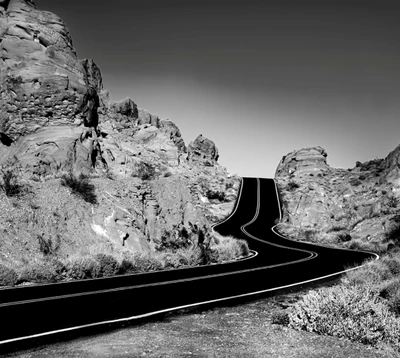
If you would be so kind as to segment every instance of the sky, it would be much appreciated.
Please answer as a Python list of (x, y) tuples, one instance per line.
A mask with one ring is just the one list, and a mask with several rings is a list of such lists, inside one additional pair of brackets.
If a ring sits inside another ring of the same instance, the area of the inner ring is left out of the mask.
[(304, 147), (321, 146), (328, 152), (328, 164), (334, 167), (351, 168), (355, 163), (384, 157), (400, 143), (400, 20), (400, 2), (388, 0), (265, 0), (261, 1), (243, 0), (153, 0), (149, 1), (129, 0), (36, 0), (37, 8), (54, 12), (64, 20), (69, 28), (79, 57), (94, 59), (102, 71), (104, 87), (110, 91), (113, 101), (129, 97), (140, 107), (163, 118), (169, 118), (179, 126), (186, 144), (202, 134), (215, 142), (220, 152), (219, 162), (231, 172), (242, 176), (273, 177), (280, 158), (290, 152)]

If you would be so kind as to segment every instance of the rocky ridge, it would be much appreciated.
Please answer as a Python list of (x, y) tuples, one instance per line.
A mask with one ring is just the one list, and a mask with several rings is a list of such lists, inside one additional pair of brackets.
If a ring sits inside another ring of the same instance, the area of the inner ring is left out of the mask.
[[(17, 174), (22, 184), (29, 189), (24, 200), (9, 199), (2, 193), (0, 204), (0, 262), (24, 261), (41, 251), (41, 242), (51, 243), (61, 256), (92, 247), (106, 247), (150, 254), (182, 239), (182, 235), (196, 244), (199, 229), (209, 232), (211, 223), (229, 213), (235, 201), (240, 180), (218, 164), (218, 151), (214, 143), (201, 135), (186, 147), (178, 127), (170, 120), (161, 118), (141, 108), (130, 98), (117, 102), (112, 101), (109, 94), (104, 88), (100, 69), (92, 59), (79, 60), (67, 26), (56, 14), (37, 9), (34, 1), (27, 0), (0, 1), (0, 166), (3, 172), (10, 170)], [(90, 175), (96, 202), (86, 202), (72, 195), (69, 189), (60, 185), (60, 177), (68, 173), (77, 176), (83, 174)]]
[(398, 210), (400, 195), (399, 167), (400, 159), (400, 145), (384, 159), (377, 159), (363, 163), (357, 162), (354, 168), (348, 169), (338, 169), (330, 167), (327, 163), (327, 155), (324, 149), (320, 147), (305, 148), (294, 151), (283, 157), (277, 168), (275, 177), (281, 192), (284, 211), (283, 222), (277, 226), (283, 232), (292, 237), (354, 248), (362, 248), (378, 251), (385, 251), (391, 247), (399, 245), (398, 238), (398, 229), (400, 221)]

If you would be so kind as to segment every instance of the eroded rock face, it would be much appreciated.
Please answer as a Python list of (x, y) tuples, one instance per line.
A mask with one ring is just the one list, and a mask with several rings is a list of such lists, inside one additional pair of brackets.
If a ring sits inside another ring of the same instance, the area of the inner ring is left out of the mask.
[(80, 61), (77, 56), (68, 29), (58, 16), (49, 12), (38, 10), (33, 1), (19, 0), (12, 0), (8, 3), (3, 3), (4, 10), (0, 18), (1, 38), (0, 52), (1, 56), (0, 65), (0, 135), (2, 139), (0, 144), (1, 162), (16, 156), (27, 169), (36, 174), (51, 173), (61, 170), (89, 171), (96, 159), (98, 152), (97, 132), (99, 99), (97, 94), (102, 88), (101, 72), (92, 60)]
[(205, 137), (200, 134), (194, 141), (189, 144), (188, 149), (188, 161), (192, 163), (196, 162), (211, 166), (217, 161), (219, 156), (217, 147), (214, 142)]
[[(135, 102), (129, 98), (114, 103), (104, 88), (100, 69), (92, 59), (78, 59), (67, 27), (59, 17), (49, 12), (38, 10), (33, 1), (23, 0), (0, 1), (0, 168), (18, 168), (18, 174), (32, 189), (30, 203), (23, 201), (17, 209), (7, 200), (0, 200), (1, 212), (0, 232), (1, 236), (0, 261), (26, 248), (30, 252), (38, 252), (38, 236), (49, 242), (56, 237), (61, 246), (60, 254), (69, 255), (85, 246), (105, 245), (150, 254), (167, 246), (177, 247), (196, 236), (196, 227), (210, 231), (210, 223), (221, 218), (232, 210), (241, 179), (229, 176), (225, 168), (218, 165), (218, 150), (213, 142), (200, 135), (187, 149), (179, 129), (173, 122), (138, 108)], [(60, 185), (60, 176), (66, 172), (90, 174), (96, 178), (92, 180), (95, 189), (96, 203), (87, 203)], [(13, 230), (3, 227), (1, 222), (12, 222)]]
[(390, 234), (398, 224), (398, 211), (397, 207), (400, 196), (399, 168), (398, 161), (400, 150), (399, 146), (384, 159), (376, 159), (365, 163), (357, 162), (355, 167), (351, 169), (337, 169), (327, 166), (325, 152), (321, 147), (304, 149), (292, 152), (282, 160), (277, 169), (275, 178), (281, 193), (284, 210), (283, 224), (279, 225), (285, 232), (293, 237), (332, 244), (344, 245), (350, 247), (363, 247), (367, 249), (383, 249), (392, 244)]
[(330, 169), (328, 165), (326, 160), (327, 154), (325, 150), (321, 147), (311, 147), (309, 148), (305, 148), (298, 150), (296, 150), (283, 157), (277, 168), (276, 172), (276, 176), (296, 175), (300, 174), (309, 173), (316, 173), (326, 171)]

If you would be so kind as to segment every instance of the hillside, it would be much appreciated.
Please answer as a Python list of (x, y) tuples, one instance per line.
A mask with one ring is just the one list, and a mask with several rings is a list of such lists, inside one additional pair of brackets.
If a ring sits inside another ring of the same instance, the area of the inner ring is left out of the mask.
[[(172, 122), (139, 108), (131, 98), (117, 102), (111, 101), (109, 93), (104, 88), (100, 69), (92, 59), (78, 59), (67, 25), (56, 14), (37, 9), (34, 1), (27, 0), (0, 1), (0, 189), (0, 266), (6, 273), (17, 271), (20, 281), (31, 282), (42, 276), (40, 267), (51, 266), (51, 280), (59, 279), (56, 268), (72, 265), (71, 261), (88, 260), (93, 267), (93, 257), (111, 256), (120, 263), (137, 255), (152, 261), (161, 252), (176, 253), (178, 249), (187, 250), (181, 255), (196, 256), (191, 264), (198, 264), (199, 256), (219, 245), (211, 233), (210, 225), (228, 214), (232, 210), (240, 183), (240, 178), (229, 174), (218, 162), (218, 150), (214, 142), (200, 135), (187, 146), (177, 126)], [(81, 273), (77, 277), (94, 275)], [(161, 266), (167, 262), (164, 256)], [(37, 280), (47, 281), (46, 277)]]

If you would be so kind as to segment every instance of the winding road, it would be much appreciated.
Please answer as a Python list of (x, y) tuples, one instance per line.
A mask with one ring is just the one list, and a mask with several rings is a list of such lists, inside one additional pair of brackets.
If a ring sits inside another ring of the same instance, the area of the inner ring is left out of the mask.
[(314, 244), (294, 241), (285, 238), (274, 231), (274, 221), (282, 216), (278, 190), (273, 179), (243, 178), (237, 202), (233, 212), (226, 220), (214, 226), (214, 230), (223, 235), (228, 235), (247, 240), (250, 247), (256, 254), (249, 258), (231, 263), (157, 272), (61, 283), (9, 288), (0, 290), (0, 346), (67, 331), (93, 327), (110, 323), (128, 321), (174, 310), (249, 296), (307, 283), (339, 275), (349, 267), (362, 264), (364, 260), (379, 257), (373, 253), (332, 248)]

